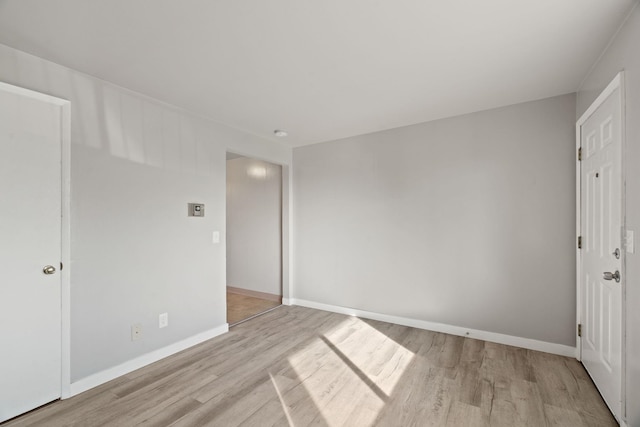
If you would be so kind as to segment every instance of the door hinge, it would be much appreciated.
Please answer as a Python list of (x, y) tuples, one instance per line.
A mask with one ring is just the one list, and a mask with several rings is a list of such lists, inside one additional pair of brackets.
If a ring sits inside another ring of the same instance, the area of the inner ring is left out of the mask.
[(581, 249), (582, 247), (582, 236), (578, 236), (578, 240), (577, 245), (578, 245), (578, 249)]
[(578, 150), (578, 161), (581, 161), (582, 159), (582, 148), (581, 146)]
[(580, 324), (577, 325), (578, 337), (582, 337), (582, 325)]

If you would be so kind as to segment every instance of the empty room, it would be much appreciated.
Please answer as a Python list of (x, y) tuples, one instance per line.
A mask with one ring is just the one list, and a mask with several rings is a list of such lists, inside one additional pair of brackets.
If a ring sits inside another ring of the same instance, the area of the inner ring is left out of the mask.
[(0, 389), (1, 426), (611, 426), (640, 427), (640, 261), (633, 234), (640, 229), (640, 7), (637, 0), (336, 1), (0, 0)]

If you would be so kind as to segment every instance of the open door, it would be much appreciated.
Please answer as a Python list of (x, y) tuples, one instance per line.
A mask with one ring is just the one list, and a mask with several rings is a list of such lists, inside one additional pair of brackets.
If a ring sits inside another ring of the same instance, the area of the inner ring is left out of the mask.
[(622, 331), (624, 271), (623, 267), (624, 249), (622, 243), (623, 224), (622, 179), (622, 145), (623, 131), (621, 75), (618, 75), (577, 123), (577, 131), (580, 144), (579, 180), (580, 188), (580, 219), (579, 284), (578, 288), (581, 360), (616, 419), (620, 421), (623, 417), (622, 396), (623, 348)]
[(62, 106), (65, 101), (9, 85), (0, 83), (0, 198), (0, 265), (2, 272), (0, 283), (0, 339), (2, 343), (0, 371), (0, 422), (16, 416), (61, 397), (62, 360), (61, 349), (61, 226), (61, 159), (63, 124)]

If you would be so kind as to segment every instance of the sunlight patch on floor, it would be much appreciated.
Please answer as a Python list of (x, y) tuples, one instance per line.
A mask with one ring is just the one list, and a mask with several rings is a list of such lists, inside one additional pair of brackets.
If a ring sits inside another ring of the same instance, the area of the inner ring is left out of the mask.
[(289, 425), (291, 427), (295, 426), (292, 419), (288, 405), (286, 404), (282, 394), (274, 377), (270, 372), (269, 374), (270, 378), (278, 397)]
[[(414, 357), (413, 353), (400, 345), (380, 331), (361, 320), (354, 317), (346, 320), (325, 334), (314, 340), (303, 350), (291, 356), (288, 360), (309, 397), (314, 403), (325, 422), (330, 425), (354, 425), (365, 426), (373, 423)], [(286, 414), (288, 409), (286, 402), (288, 395), (278, 392)], [(290, 424), (297, 421), (294, 408), (289, 419)], [(351, 410), (357, 405), (362, 410), (356, 411)], [(357, 414), (357, 419), (352, 418)]]
[(325, 338), (329, 341), (366, 375), (366, 377), (384, 392), (388, 397), (392, 394), (395, 387), (414, 357), (414, 353), (401, 345), (391, 338), (361, 319), (353, 317), (353, 321), (355, 332), (344, 338), (343, 328), (339, 327), (326, 334)]

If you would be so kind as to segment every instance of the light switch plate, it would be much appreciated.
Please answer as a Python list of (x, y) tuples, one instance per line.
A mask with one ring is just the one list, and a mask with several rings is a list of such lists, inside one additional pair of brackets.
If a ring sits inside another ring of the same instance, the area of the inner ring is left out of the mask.
[(168, 326), (168, 313), (163, 313), (159, 315), (159, 328), (163, 328)]
[(220, 243), (220, 232), (218, 231), (213, 231), (212, 236), (212, 242), (215, 244)]
[(632, 230), (626, 230), (625, 239), (625, 248), (627, 253), (633, 253), (635, 252), (634, 239), (634, 231)]

